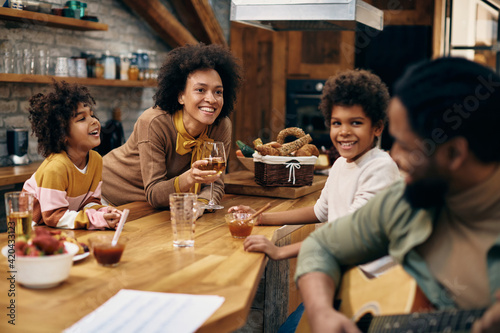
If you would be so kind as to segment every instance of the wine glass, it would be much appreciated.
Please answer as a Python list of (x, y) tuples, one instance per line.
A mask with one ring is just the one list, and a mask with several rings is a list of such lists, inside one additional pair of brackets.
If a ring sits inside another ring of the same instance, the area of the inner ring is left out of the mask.
[[(225, 170), (226, 166), (226, 156), (223, 142), (216, 141), (214, 142), (204, 142), (201, 158), (203, 160), (207, 160), (209, 164), (200, 166), (199, 169), (204, 170), (213, 170), (217, 171), (217, 174), (221, 174)], [(225, 207), (216, 204), (213, 200), (213, 183), (211, 183), (210, 198), (209, 203), (201, 207), (207, 209), (221, 209)]]

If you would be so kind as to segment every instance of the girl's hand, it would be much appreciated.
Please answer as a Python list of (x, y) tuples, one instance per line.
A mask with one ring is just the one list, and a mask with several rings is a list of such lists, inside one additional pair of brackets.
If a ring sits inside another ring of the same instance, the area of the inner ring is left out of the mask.
[(261, 252), (266, 253), (267, 256), (274, 260), (280, 260), (280, 248), (276, 246), (263, 235), (249, 235), (245, 240), (243, 244), (245, 251), (252, 252)]
[(193, 183), (199, 183), (208, 184), (212, 183), (220, 178), (220, 174), (219, 174), (214, 170), (207, 170), (205, 171), (200, 169), (199, 167), (208, 164), (208, 161), (204, 160), (198, 160), (193, 163), (191, 169), (187, 171), (187, 176), (191, 179)]
[(238, 206), (233, 206), (228, 209), (228, 213), (247, 213), (252, 214), (256, 212), (255, 210), (248, 206), (240, 205)]
[(108, 206), (107, 209), (107, 213), (104, 213), (103, 216), (107, 223), (109, 228), (112, 229), (116, 229), (117, 226), (120, 220), (122, 213), (123, 212), (113, 207)]

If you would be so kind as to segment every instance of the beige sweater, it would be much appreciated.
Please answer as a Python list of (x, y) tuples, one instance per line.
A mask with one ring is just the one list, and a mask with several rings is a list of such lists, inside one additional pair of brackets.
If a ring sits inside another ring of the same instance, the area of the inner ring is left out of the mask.
[[(103, 157), (103, 180), (102, 195), (105, 200), (114, 205), (120, 205), (135, 201), (146, 201), (156, 208), (164, 208), (169, 206), (169, 194), (175, 193), (174, 182), (176, 177), (191, 168), (191, 153), (180, 155), (175, 152), (177, 133), (173, 120), (173, 116), (158, 108), (149, 108), (138, 118), (132, 134), (125, 144), (113, 150)], [(209, 127), (207, 135), (216, 141), (224, 142), (227, 157), (229, 155), (231, 136), (231, 121), (227, 118), (223, 118), (218, 125), (213, 125)], [(219, 202), (224, 194), (223, 176), (214, 185), (214, 201)], [(210, 196), (210, 185), (202, 185), (199, 197), (208, 200)]]
[(500, 179), (500, 168), (498, 168), (490, 179), (470, 189), (454, 195), (449, 195), (434, 231), (428, 240), (417, 249), (426, 261), (430, 271), (447, 290), (449, 295), (460, 308), (472, 309), (485, 307), (490, 304), (492, 291), (488, 278), (488, 267), (487, 262), (491, 260), (498, 260), (498, 249), (489, 252), (500, 233), (500, 193), (499, 189)]

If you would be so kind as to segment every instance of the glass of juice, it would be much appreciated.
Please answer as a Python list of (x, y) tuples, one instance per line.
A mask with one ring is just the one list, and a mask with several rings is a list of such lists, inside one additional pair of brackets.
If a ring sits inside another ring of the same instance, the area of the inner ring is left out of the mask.
[[(202, 159), (207, 161), (207, 164), (199, 167), (200, 170), (205, 170), (216, 171), (219, 175), (225, 170), (226, 166), (226, 155), (224, 146), (224, 142), (216, 141), (214, 142), (204, 142), (202, 150)], [(225, 208), (214, 201), (213, 194), (213, 182), (209, 185), (211, 186), (210, 199), (208, 203), (200, 208), (209, 209), (220, 209)]]
[(116, 244), (112, 244), (113, 234), (102, 234), (98, 235), (92, 236), (89, 239), (90, 248), (98, 264), (107, 267), (116, 267), (119, 263), (125, 248), (126, 243), (127, 239), (123, 236), (121, 236)]
[(15, 232), (16, 236), (25, 235), (28, 239), (32, 231), (32, 222), (33, 210), (34, 196), (32, 193), (17, 191), (12, 192), (8, 192), (4, 194), (5, 202), (8, 232)]
[(228, 224), (230, 232), (233, 238), (245, 238), (251, 234), (254, 224), (254, 219), (250, 219), (252, 214), (246, 213), (230, 213), (225, 215), (226, 223)]

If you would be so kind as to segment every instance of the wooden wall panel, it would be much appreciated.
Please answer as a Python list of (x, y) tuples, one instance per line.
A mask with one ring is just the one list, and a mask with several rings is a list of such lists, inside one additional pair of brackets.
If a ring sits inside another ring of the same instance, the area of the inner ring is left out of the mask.
[(294, 31), (288, 33), (288, 43), (289, 47), (288, 60), (288, 67), (287, 78), (300, 78), (325, 79), (342, 69), (354, 68), (354, 53), (353, 49), (355, 33), (351, 31), (322, 31), (308, 32)]
[(273, 34), (272, 74), (271, 101), (270, 127), (273, 138), (276, 138), (278, 134), (285, 126), (286, 90), (287, 69), (288, 37), (286, 32), (278, 32)]
[[(284, 62), (281, 50), (277, 51), (275, 46), (280, 44), (278, 37), (278, 44), (274, 44), (275, 38), (273, 32), (236, 23), (232, 23), (231, 32), (231, 48), (233, 53), (241, 59), (245, 74), (245, 82), (238, 97), (237, 106), (232, 117), (233, 123), (233, 149), (238, 149), (235, 143), (236, 139), (251, 145), (254, 139), (261, 137), (265, 142), (275, 138), (277, 133), (282, 127), (278, 129), (280, 122), (284, 125), (284, 107), (285, 101), (283, 88), (286, 76), (284, 72), (278, 73), (280, 65), (273, 66), (277, 61)], [(272, 93), (275, 78), (277, 83), (277, 88), (282, 94), (282, 102), (278, 101)], [(231, 160), (237, 160), (234, 156), (230, 156), (229, 171), (233, 171), (242, 169), (238, 162), (231, 163)], [(273, 104), (276, 109), (280, 108), (277, 112), (273, 112)]]
[(444, 35), (445, 13), (445, 0), (435, 0), (434, 9), (433, 34), (433, 59), (444, 55)]
[(389, 0), (366, 0), (364, 1), (384, 11), (384, 26), (391, 25), (433, 25), (434, 0), (401, 0), (397, 1)]

